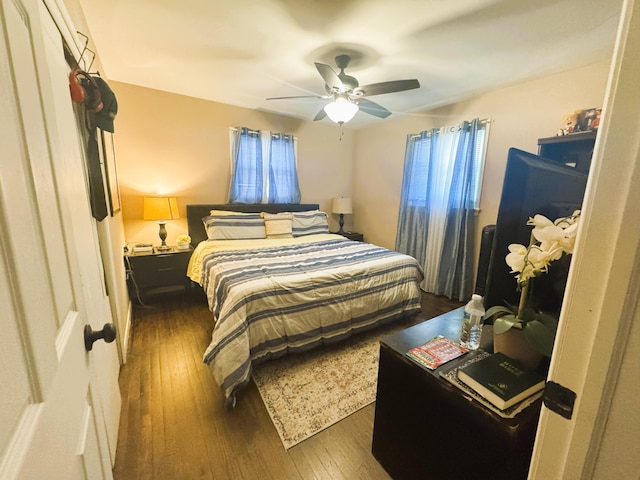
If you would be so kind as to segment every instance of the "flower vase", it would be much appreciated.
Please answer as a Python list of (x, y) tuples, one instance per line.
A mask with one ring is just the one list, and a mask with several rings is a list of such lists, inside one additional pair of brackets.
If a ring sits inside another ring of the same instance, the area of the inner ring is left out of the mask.
[(526, 339), (522, 330), (516, 325), (504, 333), (498, 334), (494, 334), (494, 352), (500, 352), (509, 357), (521, 363), (526, 370), (535, 370), (538, 366), (543, 356), (532, 347)]

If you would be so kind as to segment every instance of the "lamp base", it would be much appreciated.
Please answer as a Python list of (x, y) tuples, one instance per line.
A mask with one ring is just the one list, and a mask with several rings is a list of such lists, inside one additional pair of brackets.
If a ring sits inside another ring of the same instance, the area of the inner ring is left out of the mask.
[(344, 223), (344, 214), (340, 214), (339, 221), (339, 231), (336, 233), (340, 234), (344, 234), (345, 233), (343, 229)]
[(166, 241), (167, 235), (166, 226), (166, 222), (162, 221), (160, 222), (159, 223), (159, 237), (161, 240), (161, 244), (160, 246), (156, 248), (156, 250), (161, 252), (170, 251), (171, 247), (167, 246)]

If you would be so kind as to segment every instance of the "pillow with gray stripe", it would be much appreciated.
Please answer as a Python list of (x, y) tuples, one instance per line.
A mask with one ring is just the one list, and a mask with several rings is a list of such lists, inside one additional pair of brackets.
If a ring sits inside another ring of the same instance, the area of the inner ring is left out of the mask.
[(293, 217), (292, 232), (294, 237), (317, 234), (329, 233), (328, 218), (325, 212), (318, 210), (310, 210), (312, 211), (293, 212)]
[(260, 213), (248, 213), (224, 211), (211, 211), (212, 215), (202, 218), (208, 239), (213, 240), (242, 239), (262, 239), (266, 238), (265, 222)]

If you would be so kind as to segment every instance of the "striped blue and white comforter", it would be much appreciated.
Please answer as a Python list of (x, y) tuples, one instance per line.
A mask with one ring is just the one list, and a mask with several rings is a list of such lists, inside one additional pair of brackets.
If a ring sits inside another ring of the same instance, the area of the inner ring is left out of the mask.
[(224, 391), (227, 408), (235, 406), (235, 393), (249, 381), (253, 364), (344, 339), (351, 335), (420, 311), (420, 283), (424, 275), (415, 258), (369, 244), (351, 241), (335, 235), (320, 235), (321, 241), (246, 250), (217, 250), (202, 257), (200, 282), (206, 293), (215, 322), (212, 340), (204, 355), (204, 361), (212, 368), (215, 379)]

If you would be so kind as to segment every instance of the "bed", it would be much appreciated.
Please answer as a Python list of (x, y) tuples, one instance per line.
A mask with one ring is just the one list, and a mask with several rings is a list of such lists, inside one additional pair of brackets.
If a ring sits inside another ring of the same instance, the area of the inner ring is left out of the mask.
[[(325, 214), (315, 204), (227, 205), (187, 205), (188, 229), (195, 248), (189, 264), (187, 275), (203, 288), (215, 321), (211, 339), (202, 359), (211, 368), (216, 381), (223, 391), (227, 408), (235, 407), (237, 392), (249, 382), (253, 365), (283, 356), (343, 340), (353, 335), (420, 312), (422, 269), (412, 257), (363, 242), (356, 242), (329, 232)], [(263, 239), (251, 229), (258, 228), (260, 217), (268, 235)]]

